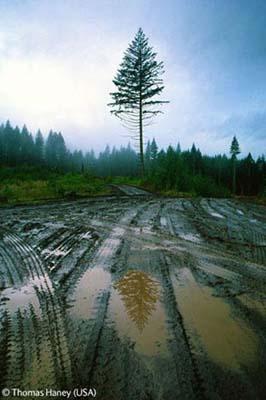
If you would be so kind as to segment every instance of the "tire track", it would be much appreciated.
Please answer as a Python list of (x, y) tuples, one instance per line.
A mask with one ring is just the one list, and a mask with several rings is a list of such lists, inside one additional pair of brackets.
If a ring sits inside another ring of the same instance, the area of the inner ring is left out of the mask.
[[(5, 306), (10, 317), (10, 345), (6, 348), (8, 373), (5, 379), (6, 385), (14, 385), (11, 387), (26, 387), (26, 383), (29, 379), (30, 374), (34, 374), (34, 364), (42, 372), (44, 364), (49, 371), (50, 378), (49, 382), (56, 385), (71, 384), (71, 367), (65, 335), (65, 328), (59, 302), (54, 293), (52, 283), (45, 271), (39, 257), (36, 253), (28, 244), (23, 242), (18, 236), (7, 231), (3, 238), (4, 244), (8, 251), (17, 262), (23, 266), (22, 270), (27, 271), (22, 282), (14, 279), (15, 285), (13, 288), (7, 289), (1, 294), (7, 298)], [(31, 346), (26, 346), (27, 338), (26, 332), (30, 332), (33, 322), (35, 329), (39, 330), (37, 338), (29, 342), (35, 347), (33, 352)], [(44, 348), (50, 356), (49, 358), (44, 352)], [(42, 377), (34, 376), (38, 381)], [(34, 322), (31, 321), (33, 314), (35, 318)], [(42, 352), (39, 347), (43, 348)]]
[[(69, 310), (68, 316), (69, 320), (68, 324), (69, 328), (68, 333), (70, 344), (75, 343), (77, 332), (82, 332), (82, 336), (86, 338), (85, 342), (78, 342), (78, 352), (76, 347), (72, 348), (75, 350), (71, 355), (74, 360), (74, 364), (76, 368), (76, 379), (89, 385), (98, 366), (99, 350), (99, 345), (105, 325), (106, 313), (107, 313), (111, 287), (111, 274), (110, 269), (114, 261), (114, 258), (121, 244), (124, 235), (131, 222), (140, 210), (139, 207), (125, 213), (118, 223), (100, 245), (96, 251), (87, 269), (80, 277), (74, 292), (71, 296), (70, 302), (72, 306)], [(85, 302), (85, 311), (80, 307), (81, 299), (86, 299), (91, 290), (92, 294), (89, 299)]]

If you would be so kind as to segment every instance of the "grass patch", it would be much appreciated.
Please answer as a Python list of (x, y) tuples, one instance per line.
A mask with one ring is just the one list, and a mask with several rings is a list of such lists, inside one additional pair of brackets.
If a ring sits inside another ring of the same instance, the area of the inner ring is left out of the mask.
[(69, 198), (75, 198), (110, 194), (111, 190), (104, 179), (98, 178), (88, 174), (80, 174), (74, 173), (62, 174), (53, 171), (28, 168), (17, 170), (16, 168), (0, 169), (0, 203), (5, 204), (5, 203), (12, 204), (26, 203)]

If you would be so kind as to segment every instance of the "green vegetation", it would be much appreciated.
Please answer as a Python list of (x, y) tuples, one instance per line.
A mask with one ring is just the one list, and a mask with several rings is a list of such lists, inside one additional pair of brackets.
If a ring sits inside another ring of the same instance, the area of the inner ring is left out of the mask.
[(120, 176), (113, 176), (115, 177), (110, 176), (105, 180), (111, 184), (118, 185), (129, 185), (141, 187), (145, 186), (145, 180), (142, 180), (144, 179), (138, 177)]
[(101, 178), (97, 178), (87, 173), (65, 173), (67, 174), (52, 172), (48, 170), (31, 167), (18, 168), (0, 168), (0, 203), (4, 204), (7, 203), (11, 204), (24, 203), (40, 202), (49, 200), (77, 198), (90, 196), (110, 194), (111, 190), (106, 179)]
[(220, 197), (222, 198), (231, 196), (230, 192), (227, 188), (222, 186), (218, 186), (212, 179), (208, 177), (204, 177), (200, 175), (192, 176), (188, 175), (185, 176), (183, 181), (176, 182), (172, 185), (163, 184), (161, 181), (160, 184), (156, 183), (156, 177), (153, 184), (153, 178), (147, 179), (142, 182), (141, 186), (162, 195), (172, 197), (194, 197), (198, 196), (207, 197)]
[(231, 157), (224, 155), (208, 156), (202, 154), (200, 150), (193, 144), (190, 150), (182, 151), (180, 145), (159, 150), (155, 140), (148, 142), (144, 153), (145, 169), (145, 176), (140, 178), (140, 161), (139, 156), (130, 146), (110, 149), (109, 145), (97, 157), (92, 150), (85, 153), (78, 151), (70, 152), (67, 148), (62, 134), (51, 131), (45, 141), (39, 131), (35, 137), (24, 126), (21, 131), (18, 127), (14, 128), (8, 122), (0, 127), (0, 203), (17, 203), (48, 200), (64, 198), (73, 198), (109, 194), (111, 190), (110, 184), (129, 184), (142, 187), (160, 194), (168, 196), (188, 196), (227, 197), (231, 195), (265, 198), (266, 168), (265, 156), (258, 157), (255, 161), (250, 153), (246, 158), (238, 159), (239, 147), (236, 137), (232, 140)]
[[(167, 151), (163, 150), (159, 151), (155, 141), (153, 139), (152, 143), (148, 143), (146, 151), (146, 183), (151, 189), (161, 193), (171, 194), (188, 193), (194, 196), (217, 197), (226, 197), (230, 196), (232, 189), (232, 160), (223, 155), (212, 157), (202, 155), (200, 151), (193, 145), (190, 151), (182, 151), (179, 144), (175, 150), (172, 146), (168, 147)], [(237, 193), (244, 195), (262, 195), (264, 190), (265, 181), (266, 165), (264, 157), (258, 158), (257, 163), (249, 155), (247, 159), (239, 160), (234, 160), (234, 169), (237, 176)]]

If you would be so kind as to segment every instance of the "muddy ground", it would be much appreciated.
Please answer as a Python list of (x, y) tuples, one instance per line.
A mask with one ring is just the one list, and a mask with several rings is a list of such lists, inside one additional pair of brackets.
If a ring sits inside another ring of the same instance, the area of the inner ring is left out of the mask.
[(2, 387), (30, 390), (46, 388), (63, 389), (81, 387), (96, 388), (98, 400), (126, 400), (163, 399), (167, 400), (220, 399), (265, 399), (266, 387), (266, 216), (265, 207), (224, 199), (162, 199), (122, 186), (123, 196), (36, 206), (25, 206), (0, 209), (0, 382)]

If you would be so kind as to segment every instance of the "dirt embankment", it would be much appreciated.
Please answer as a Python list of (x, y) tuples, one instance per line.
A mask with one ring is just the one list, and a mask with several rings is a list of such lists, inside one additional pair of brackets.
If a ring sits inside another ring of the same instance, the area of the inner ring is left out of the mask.
[(93, 387), (97, 388), (97, 398), (109, 400), (174, 399), (264, 399), (266, 387), (266, 341), (265, 337), (266, 319), (266, 218), (265, 207), (241, 203), (237, 201), (205, 199), (156, 199), (133, 192), (138, 196), (72, 202), (31, 207), (20, 207), (0, 210), (0, 377), (1, 387), (18, 387), (22, 389)]

